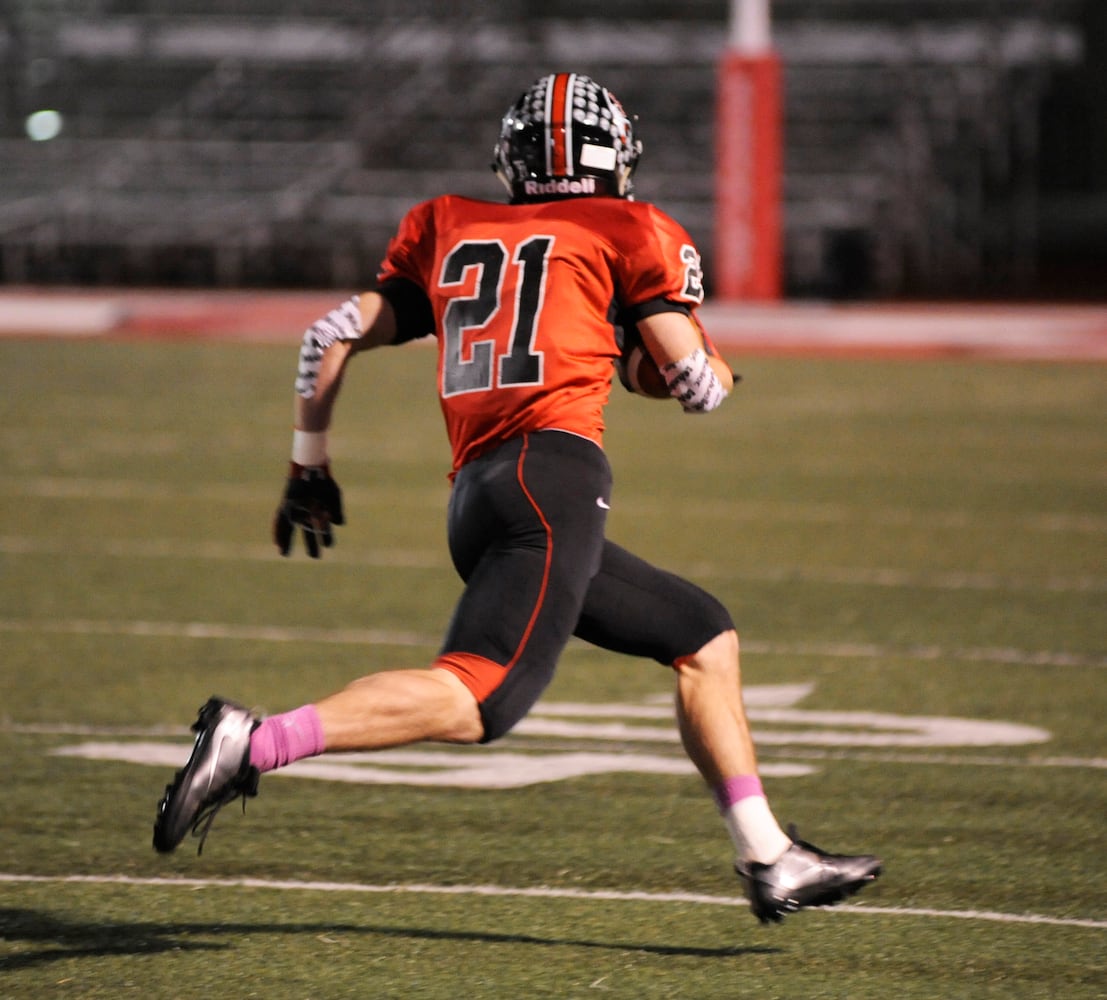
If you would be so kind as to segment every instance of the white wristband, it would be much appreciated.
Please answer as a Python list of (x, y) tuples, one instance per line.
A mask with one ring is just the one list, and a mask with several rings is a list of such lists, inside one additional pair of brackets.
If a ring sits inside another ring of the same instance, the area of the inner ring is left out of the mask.
[(326, 465), (328, 460), (327, 447), (327, 431), (310, 432), (296, 429), (293, 433), (292, 451), (291, 458), (292, 462), (305, 467), (316, 467)]
[(706, 413), (718, 407), (727, 396), (727, 392), (715, 372), (705, 351), (698, 347), (692, 353), (677, 361), (664, 365), (661, 370), (671, 395), (679, 401), (687, 413)]

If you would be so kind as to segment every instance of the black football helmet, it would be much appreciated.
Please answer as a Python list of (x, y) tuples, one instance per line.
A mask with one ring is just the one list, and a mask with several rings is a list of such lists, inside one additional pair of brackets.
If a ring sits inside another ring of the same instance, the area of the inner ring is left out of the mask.
[(633, 134), (633, 121), (613, 94), (585, 75), (559, 72), (540, 78), (516, 101), (503, 118), (499, 140), (494, 149), (492, 167), (510, 191), (512, 202), (529, 202), (598, 194), (626, 198), (632, 198), (631, 178), (643, 147)]

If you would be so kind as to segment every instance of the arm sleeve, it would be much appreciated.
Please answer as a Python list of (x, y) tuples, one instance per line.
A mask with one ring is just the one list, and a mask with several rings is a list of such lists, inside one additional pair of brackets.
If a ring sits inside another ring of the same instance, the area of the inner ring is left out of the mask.
[(382, 281), (378, 288), (379, 293), (390, 303), (396, 318), (397, 333), (393, 343), (398, 344), (421, 338), (434, 333), (435, 322), (432, 308), (428, 297), (421, 287), (411, 280), (397, 277)]
[(617, 332), (617, 342), (622, 350), (629, 342), (625, 331), (629, 329), (633, 331), (640, 320), (650, 316), (665, 312), (677, 312), (689, 317), (699, 332), (702, 340), (705, 353), (710, 357), (720, 357), (718, 350), (702, 325), (695, 308), (687, 303), (663, 297), (657, 297), (630, 307), (626, 307), (617, 311), (615, 321)]
[(390, 243), (377, 274), (377, 290), (391, 305), (396, 318), (397, 333), (393, 343), (400, 344), (435, 333), (435, 324), (432, 306), (426, 291), (427, 271), (434, 257), (435, 201), (427, 201), (415, 206), (406, 213)]
[(623, 315), (631, 321), (636, 323), (645, 317), (665, 312), (678, 312), (691, 317), (692, 309), (688, 304), (663, 297), (657, 297), (628, 308), (623, 311)]

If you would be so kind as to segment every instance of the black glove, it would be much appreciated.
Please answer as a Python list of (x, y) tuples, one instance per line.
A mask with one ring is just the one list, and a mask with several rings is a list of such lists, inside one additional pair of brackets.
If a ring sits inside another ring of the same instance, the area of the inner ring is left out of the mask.
[(328, 465), (307, 467), (292, 462), (283, 498), (274, 518), (273, 529), (274, 541), (283, 556), (289, 555), (295, 528), (302, 528), (305, 546), (309, 556), (316, 559), (320, 557), (319, 542), (325, 547), (333, 546), (332, 526), (345, 524), (340, 487), (331, 477)]

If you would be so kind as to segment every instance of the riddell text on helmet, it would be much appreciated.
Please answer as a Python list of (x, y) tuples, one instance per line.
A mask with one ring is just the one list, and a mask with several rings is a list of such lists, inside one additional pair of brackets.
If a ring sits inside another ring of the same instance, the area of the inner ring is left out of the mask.
[(570, 194), (591, 195), (596, 193), (596, 186), (595, 179), (591, 177), (585, 177), (578, 180), (560, 179), (545, 181), (525, 180), (524, 185), (524, 191), (526, 195), (554, 194)]

